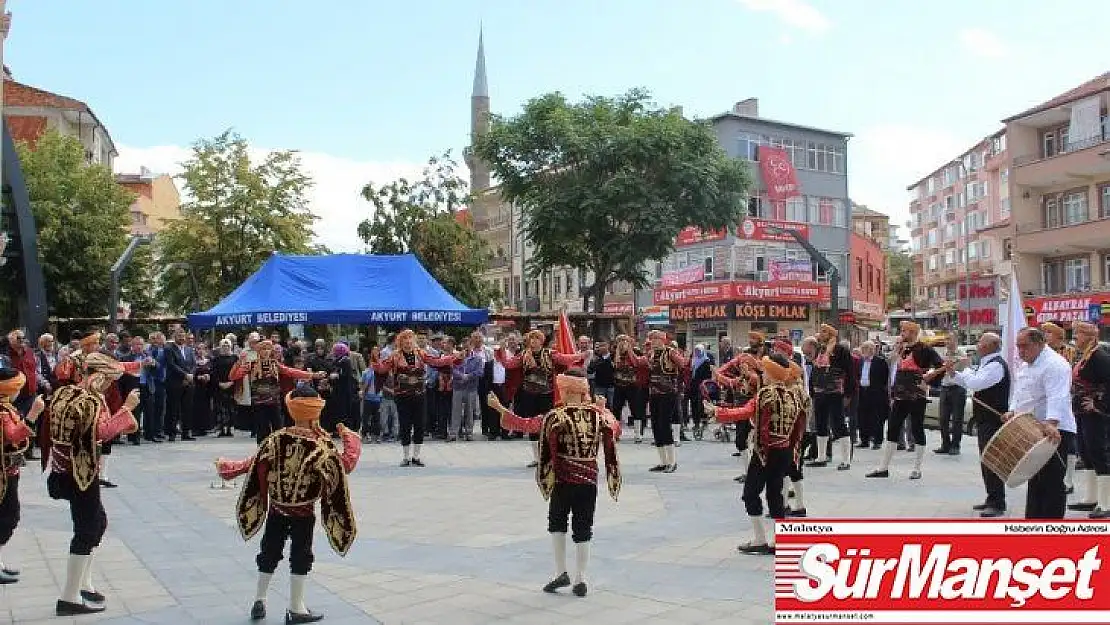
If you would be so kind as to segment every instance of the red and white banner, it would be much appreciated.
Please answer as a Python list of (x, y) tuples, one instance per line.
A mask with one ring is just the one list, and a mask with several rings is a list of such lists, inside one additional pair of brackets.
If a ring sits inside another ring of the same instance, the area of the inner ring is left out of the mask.
[(830, 289), (827, 284), (795, 281), (767, 282), (737, 281), (705, 282), (692, 285), (671, 287), (660, 286), (653, 291), (653, 304), (660, 305), (713, 302), (726, 302), (735, 300), (795, 303), (818, 303), (830, 301)]
[(812, 263), (807, 260), (770, 260), (768, 264), (769, 275), (772, 281), (812, 281), (813, 274)]
[(619, 302), (612, 303), (605, 303), (603, 307), (603, 312), (610, 314), (622, 314), (631, 315), (633, 312), (633, 305), (630, 301), (625, 303)]
[(1110, 623), (1110, 566), (1101, 566), (1110, 524), (1084, 521), (988, 521), (808, 520), (804, 522), (776, 522), (775, 584), (775, 623), (911, 623), (931, 625), (1000, 623), (1049, 624)]
[(684, 269), (663, 274), (661, 278), (661, 285), (670, 287), (673, 286), (681, 286), (703, 281), (705, 277), (704, 265), (699, 264), (697, 265), (692, 265)]
[(761, 145), (758, 149), (759, 160), (768, 199), (773, 202), (786, 200), (801, 195), (797, 179), (797, 175), (792, 163), (791, 158), (784, 149)]
[(1103, 315), (1110, 313), (1110, 293), (1085, 293), (1081, 295), (1029, 298), (1024, 301), (1026, 316), (1034, 326), (1047, 322), (1054, 321), (1066, 322), (1079, 321), (1090, 321), (1096, 323), (1100, 321)]
[(727, 234), (727, 229), (704, 231), (694, 227), (688, 227), (682, 229), (677, 236), (675, 243), (676, 247), (691, 245), (699, 243), (723, 240)]
[(804, 223), (754, 218), (746, 218), (737, 230), (737, 237), (750, 240), (796, 242), (791, 235), (783, 233), (772, 233), (767, 231), (767, 226), (796, 230), (808, 241), (809, 237), (809, 225)]

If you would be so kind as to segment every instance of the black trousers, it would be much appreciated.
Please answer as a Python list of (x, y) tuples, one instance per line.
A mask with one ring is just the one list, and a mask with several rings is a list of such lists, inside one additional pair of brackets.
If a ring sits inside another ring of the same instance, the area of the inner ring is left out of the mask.
[[(529, 418), (545, 414), (554, 408), (554, 398), (553, 394), (533, 393), (523, 390), (517, 392), (514, 404), (514, 411), (518, 416)], [(539, 433), (527, 435), (530, 441), (539, 441)]]
[(894, 443), (900, 442), (904, 422), (909, 418), (913, 441), (915, 445), (924, 445), (926, 442), (924, 428), (924, 417), (927, 400), (923, 398), (909, 400), (894, 400), (887, 430), (887, 441)]
[(259, 445), (272, 433), (282, 428), (283, 423), (281, 413), (277, 404), (252, 404), (250, 407), (252, 418), (253, 427), (255, 434), (256, 441)]
[[(412, 444), (423, 444), (425, 432), (425, 395), (396, 395), (395, 402), (397, 407), (400, 430), (400, 441), (403, 446), (408, 446)], [(428, 397), (429, 402), (434, 401), (434, 397)]]
[(182, 436), (192, 436), (192, 425), (193, 409), (192, 405), (193, 387), (181, 382), (167, 382), (166, 417), (164, 425), (164, 433), (169, 437), (175, 437), (179, 431)]
[(381, 434), (380, 410), (381, 402), (362, 401), (361, 422), (361, 433), (364, 435), (377, 436)]
[(673, 445), (675, 443), (671, 425), (676, 415), (678, 406), (676, 394), (652, 394), (649, 399), (654, 446), (659, 447)]
[(0, 547), (7, 545), (20, 521), (20, 503), (18, 494), (19, 482), (19, 475), (12, 476), (8, 475), (4, 497), (0, 501)]
[(742, 420), (737, 422), (736, 427), (736, 434), (735, 447), (738, 451), (742, 452), (748, 449), (748, 441), (752, 426), (750, 420)]
[(1028, 481), (1025, 519), (1064, 519), (1066, 512), (1066, 488), (1064, 484), (1066, 470), (1065, 453), (1075, 441), (1075, 434), (1068, 432), (1060, 432), (1062, 439), (1057, 452), (1041, 470)]
[(448, 433), (452, 409), (453, 391), (434, 391), (431, 397), (435, 400), (435, 419), (433, 432), (438, 435), (445, 437)]
[[(509, 439), (509, 432), (500, 427), (500, 415), (490, 407), (486, 396), (481, 396), (480, 401), (482, 416), (483, 432), (490, 438), (498, 438)], [(508, 406), (510, 402), (507, 398), (504, 384), (491, 384), (490, 389), (503, 405)]]
[(592, 534), (598, 489), (596, 484), (576, 484), (557, 482), (554, 487), (549, 501), (548, 524), (548, 533), (568, 533), (568, 523), (572, 531), (572, 540), (576, 543), (589, 542), (592, 538)]
[(260, 573), (273, 574), (283, 557), (286, 540), (290, 541), (290, 551), (289, 555), (290, 573), (294, 575), (307, 575), (311, 570), (314, 559), (312, 543), (315, 520), (315, 515), (301, 517), (287, 516), (280, 514), (271, 508), (267, 517), (256, 563)]
[[(1006, 510), (1006, 503), (1005, 486), (1003, 480), (985, 466), (981, 464), (982, 477), (986, 492), (985, 504), (999, 510)], [(978, 448), (981, 456), (988, 442), (1002, 426), (1001, 418), (989, 413), (985, 416), (981, 416), (977, 422), (977, 436)]]
[(883, 440), (883, 428), (886, 423), (889, 410), (889, 401), (886, 389), (877, 387), (861, 387), (858, 400), (858, 421), (860, 441), (877, 444)]
[(815, 422), (817, 435), (823, 437), (830, 437), (834, 441), (850, 435), (845, 416), (844, 395), (839, 393), (814, 394), (813, 399)]
[(1090, 413), (1076, 415), (1080, 424), (1079, 454), (1086, 469), (1095, 471), (1097, 475), (1103, 476), (1110, 475), (1110, 429), (1107, 425), (1105, 417)]
[(774, 519), (781, 519), (786, 517), (785, 504), (782, 491), (784, 480), (793, 463), (793, 450), (768, 450), (765, 463), (754, 453), (748, 467), (741, 498), (748, 516), (760, 517), (763, 513), (761, 495), (765, 494), (769, 511)]
[(645, 414), (646, 410), (645, 401), (643, 390), (635, 386), (615, 386), (611, 410), (615, 416), (623, 421), (623, 412), (626, 405), (629, 407), (630, 415), (629, 419), (627, 423), (631, 426), (637, 421), (642, 422), (645, 420)]
[(942, 386), (940, 392), (939, 419), (939, 427), (942, 440), (941, 448), (947, 450), (960, 448), (964, 425), (965, 411), (967, 394), (964, 387), (957, 385)]
[(107, 528), (107, 516), (102, 504), (99, 481), (95, 479), (84, 492), (78, 489), (70, 473), (51, 472), (47, 480), (48, 493), (51, 498), (68, 500), (73, 528), (73, 536), (71, 540), (69, 553), (73, 555), (90, 555), (93, 549), (99, 546)]

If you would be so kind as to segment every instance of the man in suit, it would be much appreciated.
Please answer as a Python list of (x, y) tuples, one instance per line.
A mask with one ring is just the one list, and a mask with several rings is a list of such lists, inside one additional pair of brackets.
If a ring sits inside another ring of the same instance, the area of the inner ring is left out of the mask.
[(882, 356), (877, 354), (875, 344), (869, 340), (860, 345), (860, 358), (857, 364), (858, 396), (858, 408), (859, 448), (866, 448), (870, 445), (874, 449), (878, 449), (882, 446), (883, 431), (889, 407), (889, 384), (890, 370), (887, 362)]
[(165, 433), (170, 442), (174, 441), (180, 424), (181, 440), (186, 441), (195, 440), (192, 434), (192, 411), (193, 377), (196, 367), (195, 355), (192, 349), (186, 345), (186, 331), (179, 327), (174, 334), (174, 341), (166, 347), (166, 412)]

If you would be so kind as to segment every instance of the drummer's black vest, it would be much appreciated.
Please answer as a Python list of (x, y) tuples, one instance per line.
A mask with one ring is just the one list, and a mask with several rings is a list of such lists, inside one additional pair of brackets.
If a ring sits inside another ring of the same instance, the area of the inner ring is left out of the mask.
[[(986, 389), (976, 392), (972, 395), (977, 401), (973, 402), (973, 415), (979, 423), (990, 422), (1000, 422), (1000, 415), (1008, 411), (1009, 407), (1010, 383), (1010, 373), (1006, 364), (1002, 358), (998, 357), (993, 360), (1002, 367), (1003, 377), (998, 383)], [(996, 415), (979, 403), (980, 401), (998, 411)]]

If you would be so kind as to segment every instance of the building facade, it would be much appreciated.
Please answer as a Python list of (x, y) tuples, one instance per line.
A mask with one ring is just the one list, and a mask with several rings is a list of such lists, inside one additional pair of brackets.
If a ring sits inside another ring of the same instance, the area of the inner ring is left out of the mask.
[(888, 287), (887, 258), (884, 248), (889, 240), (888, 236), (872, 237), (853, 231), (850, 235), (850, 267), (847, 278), (851, 300), (851, 308), (855, 324), (864, 327), (876, 327), (885, 319)]
[[(688, 344), (705, 343), (715, 350), (721, 336), (742, 337), (751, 330), (792, 337), (796, 343), (827, 319), (831, 293), (827, 272), (813, 264), (807, 251), (782, 229), (796, 230), (837, 268), (841, 279), (837, 295), (840, 311), (850, 310), (847, 276), (851, 206), (847, 190), (847, 142), (851, 135), (760, 118), (757, 99), (749, 99), (737, 104), (732, 111), (710, 119), (722, 147), (730, 156), (749, 161), (756, 184), (749, 201), (747, 218), (734, 230), (707, 233), (688, 229), (677, 237), (675, 251), (656, 267), (657, 282), (652, 304), (668, 307), (670, 327)], [(761, 153), (785, 154), (785, 162), (775, 161), (795, 179), (793, 198), (772, 201), (763, 167)]]
[(1004, 120), (1005, 136), (1012, 157), (1009, 163), (1013, 202), (1008, 253), (1023, 293), (1029, 324), (1056, 320), (1066, 326), (1075, 319), (1092, 320), (1102, 324), (1102, 340), (1110, 339), (1110, 205), (1110, 77), (1110, 71), (1044, 103)]
[(892, 227), (889, 216), (866, 206), (853, 202), (851, 213), (852, 231), (870, 239), (876, 241), (884, 253), (897, 248), (897, 243), (899, 239), (896, 226)]
[(912, 294), (916, 311), (929, 313), (938, 327), (961, 328), (973, 337), (983, 332), (999, 330), (998, 297), (1010, 270), (1003, 253), (1005, 233), (1011, 218), (1010, 176), (1006, 133), (1001, 131), (983, 139), (909, 187), (910, 196), (911, 234), (910, 248), (913, 259)]
[(141, 235), (155, 234), (160, 231), (171, 221), (180, 218), (180, 194), (172, 178), (165, 174), (154, 174), (144, 167), (138, 174), (115, 174), (116, 182), (137, 196), (130, 209), (131, 221), (130, 234)]
[(4, 118), (15, 141), (26, 141), (32, 146), (47, 129), (55, 129), (61, 134), (77, 137), (84, 146), (86, 162), (105, 165), (110, 169), (118, 153), (107, 128), (103, 125), (89, 106), (82, 101), (60, 95), (15, 81), (5, 66), (3, 86)]

